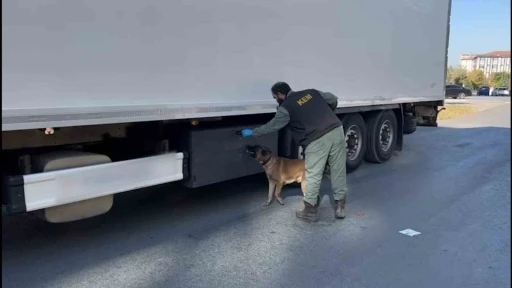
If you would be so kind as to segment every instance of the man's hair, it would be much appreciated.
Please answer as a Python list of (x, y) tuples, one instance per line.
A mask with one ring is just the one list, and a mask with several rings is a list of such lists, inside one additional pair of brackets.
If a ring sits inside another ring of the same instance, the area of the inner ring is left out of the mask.
[(278, 82), (274, 84), (271, 89), (272, 93), (275, 94), (280, 93), (284, 95), (287, 95), (291, 90), (290, 86), (287, 83), (283, 82)]

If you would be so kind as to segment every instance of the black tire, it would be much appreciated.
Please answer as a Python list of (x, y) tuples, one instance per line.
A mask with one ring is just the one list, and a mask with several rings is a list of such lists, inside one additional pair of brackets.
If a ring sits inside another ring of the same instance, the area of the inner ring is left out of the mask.
[(415, 132), (417, 128), (417, 124), (416, 117), (412, 114), (405, 114), (404, 117), (403, 134), (411, 134)]
[[(367, 132), (367, 142), (366, 151), (364, 159), (369, 162), (376, 163), (381, 163), (390, 159), (396, 148), (398, 133), (396, 116), (392, 110), (383, 110), (369, 116), (366, 121)], [(381, 145), (381, 127), (382, 129), (385, 123), (389, 129), (389, 133), (391, 139), (384, 149)]]
[(359, 113), (355, 113), (346, 115), (343, 119), (343, 128), (345, 135), (344, 135), (347, 140), (347, 151), (346, 164), (347, 172), (351, 172), (357, 169), (361, 164), (364, 158), (366, 150), (367, 129), (365, 121)]

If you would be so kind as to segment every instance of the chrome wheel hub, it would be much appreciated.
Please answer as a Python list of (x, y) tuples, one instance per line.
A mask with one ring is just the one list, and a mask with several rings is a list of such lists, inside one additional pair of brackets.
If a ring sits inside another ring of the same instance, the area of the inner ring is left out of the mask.
[(393, 132), (391, 123), (389, 120), (385, 120), (381, 126), (379, 136), (379, 141), (381, 148), (384, 152), (389, 150), (393, 141)]
[(355, 125), (351, 125), (347, 130), (345, 138), (346, 142), (347, 158), (352, 161), (356, 159), (359, 155), (361, 151), (361, 147), (362, 135), (361, 129), (357, 126)]

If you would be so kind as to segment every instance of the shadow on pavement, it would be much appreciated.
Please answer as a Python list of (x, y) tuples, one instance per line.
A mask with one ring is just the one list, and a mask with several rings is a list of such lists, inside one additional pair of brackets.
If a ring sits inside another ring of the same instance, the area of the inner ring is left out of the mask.
[[(332, 287), (339, 284), (320, 277), (332, 275), (336, 269), (307, 278), (311, 271), (319, 271), (314, 261), (329, 261), (338, 257), (345, 257), (348, 252), (327, 249), (315, 250), (315, 244), (321, 237), (328, 245), (343, 247), (343, 240), (337, 238), (341, 232), (353, 233), (348, 224), (358, 220), (355, 215), (341, 222), (326, 220), (319, 224), (286, 223), (286, 221), (296, 221), (290, 211), (298, 205), (301, 194), (297, 187), (284, 190), (285, 206), (279, 206), (276, 202), (270, 207), (261, 207), (266, 197), (267, 182), (264, 175), (256, 175), (194, 190), (181, 189), (175, 184), (163, 185), (142, 191), (136, 191), (116, 196), (115, 205), (110, 213), (91, 219), (65, 224), (49, 224), (28, 215), (2, 217), (2, 284), (6, 287), (61, 287), (61, 278), (70, 278), (75, 274), (100, 266), (139, 251), (165, 245), (169, 250), (158, 253), (175, 253), (179, 259), (186, 259), (187, 265), (168, 264), (167, 278), (154, 279), (144, 287), (159, 284), (168, 288), (181, 275), (193, 275), (202, 268), (196, 262), (204, 261), (201, 255), (187, 254), (214, 238), (225, 233), (236, 236), (241, 246), (232, 248), (243, 258), (244, 251), (257, 230), (271, 229), (273, 222), (263, 225), (260, 218), (270, 218), (291, 226), (294, 232), (284, 235), (285, 239), (279, 248), (286, 256), (278, 267), (269, 267), (283, 282), (290, 281), (300, 273), (304, 285), (314, 284), (318, 287)], [(477, 128), (422, 128), (415, 133), (405, 137), (405, 148), (388, 163), (380, 165), (365, 164), (349, 176), (349, 207), (367, 206), (365, 199), (379, 193), (375, 188), (393, 179), (389, 186), (398, 185), (395, 179), (419, 179), (418, 172), (424, 173), (424, 180), (415, 180), (424, 186), (436, 180), (430, 174), (438, 176), (443, 167), (461, 165), (469, 170), (473, 160), (484, 156), (488, 149), (498, 149), (506, 161), (510, 161), (510, 128), (487, 127)], [(346, 285), (360, 281), (355, 271), (346, 266), (335, 278), (346, 277)], [(410, 190), (404, 189), (396, 192), (391, 201), (397, 197), (409, 197)], [(326, 215), (331, 215), (325, 196), (322, 205)], [(260, 277), (262, 282), (272, 285), (271, 278)], [(226, 277), (232, 277), (237, 272), (226, 270)], [(91, 280), (89, 288), (102, 284)], [(367, 242), (361, 240), (361, 245), (371, 245), (373, 241)], [(235, 279), (230, 280), (239, 283), (250, 280)], [(203, 279), (196, 285), (204, 285), (208, 279)], [(331, 195), (325, 186), (322, 193)], [(433, 187), (439, 188), (440, 183), (432, 183)], [(387, 197), (382, 196), (378, 201), (385, 201)], [(460, 159), (469, 159), (467, 163), (462, 163)], [(482, 155), (475, 155), (475, 151), (481, 151)], [(352, 260), (359, 264), (363, 260)], [(285, 219), (279, 217), (287, 215)]]

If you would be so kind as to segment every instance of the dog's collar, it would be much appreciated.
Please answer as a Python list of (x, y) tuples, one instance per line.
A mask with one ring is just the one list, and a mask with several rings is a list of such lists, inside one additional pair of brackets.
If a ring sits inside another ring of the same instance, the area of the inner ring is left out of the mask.
[(265, 161), (259, 163), (263, 166), (269, 163), (272, 158), (273, 157), (270, 157)]

